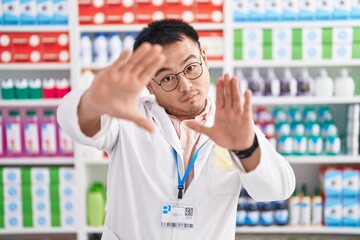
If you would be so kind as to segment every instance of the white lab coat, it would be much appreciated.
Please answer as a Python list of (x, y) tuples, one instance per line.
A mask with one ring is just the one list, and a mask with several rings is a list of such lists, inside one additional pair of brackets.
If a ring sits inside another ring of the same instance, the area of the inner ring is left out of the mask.
[[(143, 97), (139, 104), (139, 110), (154, 121), (156, 126), (155, 131), (151, 134), (140, 128), (132, 122), (120, 119), (114, 119), (104, 116), (101, 122), (102, 128), (100, 132), (91, 138), (84, 135), (79, 128), (77, 116), (77, 107), (83, 91), (70, 92), (62, 101), (58, 109), (58, 121), (61, 127), (77, 142), (95, 147), (107, 151), (110, 159), (107, 182), (107, 198), (105, 227), (102, 239), (109, 240), (185, 240), (229, 240), (235, 238), (236, 212), (238, 199), (241, 186), (244, 186), (251, 196), (257, 201), (270, 201), (288, 198), (294, 190), (295, 180), (293, 170), (285, 159), (277, 153), (257, 127), (255, 130), (261, 151), (261, 160), (256, 169), (248, 173), (244, 171), (240, 161), (233, 155), (228, 157), (230, 162), (219, 155), (213, 141), (205, 135), (201, 135), (198, 146), (204, 145), (199, 152), (198, 158), (194, 166), (195, 173), (194, 178), (184, 194), (182, 201), (177, 199), (177, 170), (173, 154), (173, 147), (179, 154), (179, 170), (182, 177), (184, 173), (181, 144), (175, 129), (169, 117), (165, 111), (153, 98)], [(184, 229), (164, 227), (160, 226), (162, 205), (170, 201), (178, 201), (196, 206), (195, 213), (195, 226), (191, 229)], [(205, 125), (209, 126), (213, 125), (214, 113), (212, 111)]]

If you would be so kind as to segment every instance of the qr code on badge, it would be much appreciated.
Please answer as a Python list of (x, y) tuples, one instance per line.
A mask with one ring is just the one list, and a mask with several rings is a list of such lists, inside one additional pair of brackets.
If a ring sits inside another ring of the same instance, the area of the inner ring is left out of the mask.
[(185, 216), (188, 217), (192, 217), (193, 216), (193, 212), (194, 208), (192, 207), (185, 207)]

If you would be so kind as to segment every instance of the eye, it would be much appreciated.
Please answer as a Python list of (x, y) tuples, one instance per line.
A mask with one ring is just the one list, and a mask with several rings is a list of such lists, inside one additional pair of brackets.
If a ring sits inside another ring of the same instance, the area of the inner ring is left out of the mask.
[(169, 82), (175, 80), (175, 75), (169, 75), (165, 76), (163, 79), (162, 77), (161, 83), (162, 83), (165, 82), (163, 83)]
[(194, 71), (197, 67), (197, 64), (191, 64), (186, 67), (186, 72), (190, 72)]

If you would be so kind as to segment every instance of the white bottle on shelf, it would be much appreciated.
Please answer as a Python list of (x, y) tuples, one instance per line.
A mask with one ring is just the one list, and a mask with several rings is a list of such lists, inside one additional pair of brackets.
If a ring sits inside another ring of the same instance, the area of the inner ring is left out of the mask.
[(94, 37), (93, 47), (94, 51), (94, 63), (100, 65), (106, 65), (108, 62), (108, 43), (104, 33), (96, 33)]
[(301, 75), (298, 79), (297, 85), (298, 87), (298, 95), (305, 96), (313, 95), (314, 81), (312, 77), (310, 75), (307, 68), (303, 68), (301, 74)]
[(264, 93), (264, 81), (262, 77), (261, 77), (258, 69), (256, 68), (255, 67), (252, 71), (251, 76), (248, 80), (249, 88), (254, 96), (262, 96)]
[(281, 84), (280, 82), (281, 88), (281, 95), (288, 96), (296, 96), (297, 92), (297, 82), (295, 78), (293, 76), (289, 68), (285, 68), (284, 72), (284, 76), (281, 80)]
[(355, 87), (354, 79), (348, 75), (348, 70), (344, 68), (341, 71), (341, 72), (340, 76), (335, 79), (335, 96), (340, 96), (349, 97), (354, 95)]
[(274, 69), (270, 68), (269, 68), (267, 73), (267, 77), (265, 78), (264, 95), (275, 96), (279, 96), (280, 94), (280, 82), (275, 73)]
[(334, 85), (333, 81), (328, 75), (326, 70), (325, 69), (321, 69), (320, 71), (320, 75), (316, 78), (315, 83), (315, 94), (316, 96), (325, 97), (329, 97), (333, 96), (334, 89)]
[(123, 46), (124, 50), (129, 49), (133, 49), (133, 44), (134, 46), (135, 39), (132, 33), (126, 33), (123, 40)]
[(248, 82), (246, 78), (245, 78), (241, 69), (236, 69), (236, 76), (238, 79), (240, 87), (241, 93), (242, 94), (244, 94), (246, 90), (247, 88), (248, 90)]
[(120, 55), (123, 47), (122, 45), (122, 41), (120, 37), (119, 33), (115, 32), (111, 33), (110, 33), (108, 37), (108, 46), (109, 62), (112, 62), (116, 60)]
[(91, 64), (93, 60), (93, 56), (92, 41), (91, 41), (89, 33), (82, 33), (80, 43), (80, 56), (81, 64), (86, 65), (87, 65)]

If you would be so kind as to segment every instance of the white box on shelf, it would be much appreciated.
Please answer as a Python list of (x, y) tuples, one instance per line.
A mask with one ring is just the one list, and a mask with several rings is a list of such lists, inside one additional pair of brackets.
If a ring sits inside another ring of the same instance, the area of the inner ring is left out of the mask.
[(5, 184), (4, 186), (3, 184), (4, 190), (4, 198), (7, 199), (17, 199), (21, 200), (21, 186), (18, 184)]
[(243, 44), (252, 44), (256, 43), (261, 44), (263, 41), (263, 30), (258, 28), (245, 28), (243, 31)]
[(291, 43), (277, 44), (276, 42), (273, 46), (273, 60), (285, 60), (283, 61), (291, 60)]
[(8, 214), (10, 215), (5, 214), (5, 229), (18, 229), (23, 228), (23, 220), (22, 215), (14, 215)]
[(325, 20), (332, 19), (333, 9), (334, 11), (333, 4), (332, 0), (317, 0), (317, 15), (316, 13), (317, 19), (321, 20)]
[(344, 227), (358, 227), (359, 225), (360, 211), (359, 206), (360, 208), (359, 199), (360, 198), (353, 198), (347, 199), (349, 198), (344, 198), (343, 201), (343, 211), (342, 216), (343, 214), (342, 223)]
[(39, 24), (52, 24), (53, 22), (53, 14), (54, 16), (53, 9), (53, 4), (52, 0), (37, 0), (37, 19)]
[(37, 13), (37, 4), (36, 0), (20, 0), (21, 4), (21, 23), (24, 24), (34, 24), (36, 23)]
[(76, 219), (75, 215), (69, 214), (62, 214), (61, 217), (61, 226), (65, 228), (68, 227), (75, 227), (76, 225)]
[(346, 19), (350, 18), (351, 14), (352, 0), (333, 0), (334, 10), (333, 15), (334, 19)]
[(322, 32), (321, 28), (303, 28), (302, 36), (302, 40), (303, 44), (310, 44), (319, 43), (319, 45), (322, 41)]
[(34, 214), (33, 217), (33, 223), (35, 228), (47, 228), (51, 227), (51, 219), (49, 215), (45, 214)]
[(73, 184), (75, 181), (74, 168), (70, 167), (60, 167), (59, 170), (59, 180), (60, 184)]
[(324, 180), (324, 185), (323, 183), (324, 189), (324, 191), (326, 198), (332, 197), (330, 198), (340, 198), (342, 195), (342, 189), (343, 185), (342, 180), (342, 169), (334, 168), (330, 168), (325, 170), (323, 178)]
[(350, 27), (334, 27), (333, 30), (333, 40), (332, 38), (333, 43), (346, 43), (350, 45), (353, 41), (353, 29)]
[(293, 21), (298, 19), (299, 17), (299, 13), (300, 9), (299, 5), (298, 0), (283, 0), (283, 19), (286, 20), (291, 20)]
[(249, 8), (249, 19), (252, 21), (264, 21), (266, 16), (265, 0), (248, 0)]
[(234, 21), (236, 22), (240, 22), (248, 20), (249, 13), (249, 9), (248, 2), (247, 0), (233, 0), (234, 6)]
[(251, 61), (258, 61), (262, 60), (262, 47), (259, 46), (259, 44), (247, 44), (245, 45), (244, 46), (244, 60)]
[(3, 8), (3, 22), (6, 26), (8, 24), (10, 25), (19, 24), (20, 22), (21, 9), (20, 6), (20, 0), (2, 0)]
[(4, 204), (4, 211), (5, 215), (14, 215), (18, 216), (22, 215), (22, 201), (19, 199), (5, 199)]
[(16, 167), (7, 167), (3, 168), (3, 182), (4, 184), (9, 183), (16, 183), (20, 184), (21, 182), (21, 169)]
[(49, 185), (47, 184), (33, 184), (31, 185), (32, 197), (34, 199), (49, 199)]
[(333, 44), (333, 59), (342, 60), (350, 60), (352, 57), (352, 49), (351, 44), (341, 43), (337, 43), (339, 44)]
[(342, 199), (340, 198), (326, 198), (325, 201), (324, 216), (325, 226), (341, 226), (342, 224), (342, 213), (343, 215), (342, 206)]
[(344, 198), (357, 198), (359, 197), (360, 181), (360, 177), (359, 172), (357, 169), (349, 168), (344, 168), (343, 171), (343, 192), (342, 194)]
[(49, 168), (43, 167), (32, 167), (31, 170), (31, 183), (34, 184), (49, 184), (50, 182), (50, 175)]
[(61, 200), (74, 199), (75, 197), (75, 185), (73, 184), (60, 184), (59, 188), (60, 194), (60, 198)]
[(283, 14), (282, 5), (282, 1), (280, 0), (265, 0), (266, 2), (266, 19), (269, 21), (277, 21), (282, 19), (282, 12)]
[(291, 43), (292, 41), (292, 30), (289, 28), (274, 28), (272, 31), (272, 43), (275, 44)]
[(53, 19), (55, 24), (67, 24), (68, 22), (68, 1), (70, 0), (53, 0), (53, 10), (54, 14)]
[(46, 215), (50, 216), (50, 203), (49, 199), (33, 199), (32, 202), (33, 214), (37, 214)]
[(63, 200), (59, 203), (61, 204), (60, 209), (62, 210), (60, 210), (62, 215), (71, 215), (75, 216), (76, 211), (75, 206), (75, 200), (67, 199), (68, 200)]
[(360, 17), (360, 1), (356, 0), (352, 0), (351, 18), (352, 17), (354, 19), (359, 19)]
[(316, 1), (312, 0), (300, 0), (300, 9), (299, 18), (303, 20), (312, 20), (316, 18), (317, 9), (317, 5)]
[(306, 60), (320, 60), (322, 56), (322, 52), (321, 50), (322, 48), (320, 43), (318, 44), (304, 44), (303, 47), (303, 59)]

